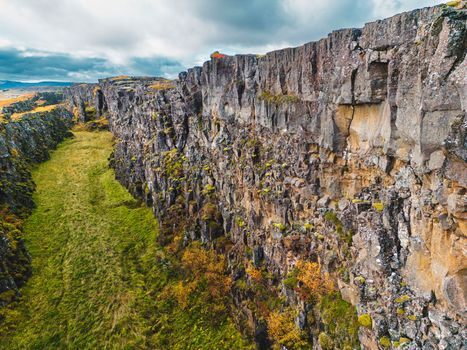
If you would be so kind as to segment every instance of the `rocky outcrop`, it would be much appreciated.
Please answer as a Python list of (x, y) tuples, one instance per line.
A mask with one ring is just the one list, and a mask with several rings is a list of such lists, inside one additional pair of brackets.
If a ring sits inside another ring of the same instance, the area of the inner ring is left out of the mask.
[(198, 238), (206, 244), (226, 235), (234, 244), (229, 254), (231, 274), (236, 282), (233, 291), (237, 305), (239, 322), (247, 321), (256, 331), (258, 342), (265, 344), (262, 308), (258, 306), (252, 269), (268, 275), (262, 284), (298, 311), (297, 325), (308, 333), (316, 348), (354, 348), (346, 331), (330, 324), (329, 312), (300, 295), (300, 283), (291, 279), (298, 263), (305, 261), (317, 262), (322, 270), (329, 273), (343, 298), (355, 306), (360, 316), (359, 341), (366, 350), (402, 345), (410, 349), (462, 349), (465, 341), (466, 283), (466, 146), (465, 117), (467, 105), (466, 11), (444, 6), (418, 10), (368, 24), (363, 29), (346, 29), (333, 32), (327, 38), (298, 47), (271, 52), (263, 56), (245, 55), (217, 58), (183, 73), (172, 83), (156, 79), (113, 78), (101, 80), (98, 85), (72, 87), (67, 91), (70, 109), (92, 106), (101, 114), (106, 113), (117, 141), (113, 161), (117, 177), (134, 194), (153, 206), (166, 230), (164, 239), (181, 243)]
[(31, 176), (30, 168), (31, 164), (47, 160), (49, 156), (48, 150), (53, 148), (66, 137), (71, 135), (69, 131), (72, 115), (65, 108), (57, 108), (52, 111), (25, 115), (19, 121), (0, 123), (0, 307), (11, 301), (19, 294), (18, 288), (24, 283), (31, 273), (30, 258), (21, 238), (21, 218), (28, 214), (34, 205), (32, 198), (34, 186)]
[(102, 116), (106, 113), (107, 109), (106, 103), (101, 89), (98, 84), (76, 84), (69, 88), (65, 88), (64, 92), (67, 97), (67, 106), (69, 110), (73, 112), (75, 119), (80, 122), (87, 122)]

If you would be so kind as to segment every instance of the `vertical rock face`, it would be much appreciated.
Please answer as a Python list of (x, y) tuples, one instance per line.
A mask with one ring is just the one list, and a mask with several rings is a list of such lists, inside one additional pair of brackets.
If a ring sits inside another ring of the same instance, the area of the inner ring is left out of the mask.
[(18, 288), (24, 283), (31, 273), (30, 258), (21, 238), (21, 219), (34, 205), (32, 198), (34, 188), (29, 165), (47, 160), (49, 155), (48, 150), (54, 147), (66, 137), (70, 136), (69, 129), (72, 115), (65, 108), (57, 108), (50, 112), (30, 114), (22, 117), (19, 121), (0, 123), (0, 307), (13, 300), (18, 294)]
[[(271, 274), (270, 287), (276, 286), (289, 304), (300, 310), (297, 324), (317, 339), (318, 332), (328, 329), (325, 320), (311, 320), (308, 304), (300, 299), (297, 290), (283, 282), (299, 261), (315, 261), (331, 275), (343, 298), (357, 307), (358, 314), (370, 320), (359, 331), (360, 343), (367, 349), (376, 349), (407, 342), (410, 349), (461, 349), (465, 340), (466, 284), (466, 126), (465, 115), (467, 106), (466, 11), (445, 7), (420, 9), (368, 24), (362, 28), (334, 31), (327, 38), (298, 47), (271, 52), (264, 56), (244, 55), (215, 59), (181, 74), (172, 86), (157, 79), (103, 79), (97, 85), (72, 87), (67, 91), (70, 109), (88, 105), (107, 112), (111, 129), (117, 140), (113, 162), (119, 181), (153, 207), (163, 223), (175, 212), (190, 220), (182, 240), (199, 239), (206, 243), (226, 234), (234, 244), (230, 256), (232, 274), (235, 280), (252, 278), (244, 270), (250, 264)], [(252, 320), (258, 329), (264, 328), (257, 320), (258, 312), (241, 301), (253, 297), (234, 289), (240, 316)]]
[(103, 116), (107, 110), (107, 106), (101, 89), (98, 84), (78, 84), (80, 85), (75, 85), (71, 88), (65, 88), (64, 90), (68, 97), (67, 106), (74, 115), (77, 120), (84, 122), (86, 122), (94, 118)]

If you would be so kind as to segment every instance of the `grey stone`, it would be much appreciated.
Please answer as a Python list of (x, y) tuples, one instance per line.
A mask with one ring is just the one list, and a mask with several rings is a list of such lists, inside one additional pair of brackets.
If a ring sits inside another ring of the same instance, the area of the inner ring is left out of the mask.
[(431, 154), (429, 160), (428, 166), (430, 170), (436, 170), (442, 168), (443, 165), (445, 160), (444, 152), (440, 150), (432, 153)]
[[(449, 259), (458, 263), (463, 259), (461, 241), (449, 240), (450, 247), (434, 247), (442, 240), (433, 223), (440, 213), (448, 212), (453, 219), (449, 227), (450, 234), (459, 233), (463, 217), (466, 176), (465, 156), (465, 68), (463, 64), (465, 11), (448, 11), (435, 7), (400, 14), (388, 19), (367, 24), (364, 28), (333, 31), (327, 38), (298, 47), (274, 51), (263, 56), (239, 55), (214, 59), (180, 74), (171, 89), (153, 90), (156, 78), (101, 79), (97, 86), (102, 92), (102, 113), (108, 115), (111, 130), (117, 140), (113, 164), (117, 177), (135, 196), (141, 196), (141, 185), (150, 184), (148, 195), (163, 227), (167, 211), (189, 192), (195, 206), (181, 208), (181, 214), (189, 218), (197, 235), (209, 242), (212, 231), (198, 212), (209, 203), (220, 209), (221, 223), (233, 222), (227, 233), (236, 247), (228, 254), (233, 267), (242, 262), (246, 250), (252, 250), (255, 266), (260, 264), (278, 280), (282, 280), (297, 260), (316, 261), (337, 280), (343, 271), (353, 278), (365, 275), (366, 283), (358, 287), (359, 296), (348, 297), (375, 317), (375, 329), (365, 339), (377, 339), (388, 334), (410, 334), (415, 340), (408, 345), (414, 349), (430, 348), (451, 335), (445, 332), (454, 321), (464, 327), (466, 323), (448, 305), (461, 291), (457, 279), (445, 281), (445, 294), (440, 289), (442, 277), (429, 274), (430, 284), (425, 274), (434, 267), (448, 265), (443, 249), (452, 252)], [(97, 85), (68, 88), (69, 109), (100, 105), (91, 92)], [(439, 312), (446, 324), (441, 332), (425, 313), (434, 307), (426, 297), (434, 289), (441, 300)], [(182, 160), (183, 176), (167, 175), (166, 151), (175, 152)], [(405, 294), (412, 296), (403, 304), (419, 318), (415, 321), (395, 319), (395, 310), (401, 306), (395, 299)], [(301, 307), (298, 296), (289, 289), (286, 300), (295, 308)], [(338, 202), (335, 218), (325, 214), (331, 199)], [(350, 198), (362, 198), (368, 202), (349, 205)], [(298, 229), (306, 223), (314, 224), (313, 230)], [(262, 260), (255, 249), (260, 246), (265, 254)], [(238, 216), (245, 222), (240, 229), (235, 221)], [(384, 210), (380, 212), (374, 203), (383, 203)], [(445, 344), (454, 343), (450, 337)]]

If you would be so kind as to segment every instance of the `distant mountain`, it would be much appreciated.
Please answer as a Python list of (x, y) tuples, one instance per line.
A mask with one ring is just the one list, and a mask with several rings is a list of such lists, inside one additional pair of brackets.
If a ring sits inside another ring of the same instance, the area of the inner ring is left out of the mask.
[(0, 80), (0, 90), (9, 89), (17, 89), (33, 87), (60, 87), (69, 86), (73, 84), (74, 83), (68, 82), (43, 81), (34, 83), (21, 82), (17, 81)]

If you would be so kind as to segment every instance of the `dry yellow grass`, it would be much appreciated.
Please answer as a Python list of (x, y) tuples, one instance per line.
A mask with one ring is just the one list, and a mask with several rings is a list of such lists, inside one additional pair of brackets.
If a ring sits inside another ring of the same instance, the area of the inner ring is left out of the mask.
[(122, 80), (127, 79), (130, 77), (126, 75), (119, 75), (121, 76), (112, 77), (111, 80), (114, 81)]
[(11, 119), (14, 121), (16, 121), (26, 114), (34, 113), (45, 112), (51, 111), (57, 107), (62, 105), (64, 104), (54, 104), (56, 105), (40, 106), (39, 106), (33, 110), (25, 112), (19, 113), (14, 113), (11, 115)]
[(21, 102), (29, 99), (35, 96), (37, 94), (35, 93), (28, 93), (19, 96), (7, 98), (2, 99), (0, 94), (0, 122), (4, 121), (4, 116), (1, 112), (3, 107), (5, 107), (9, 106), (14, 103)]
[(166, 90), (173, 89), (176, 87), (173, 81), (169, 80), (160, 80), (149, 86), (149, 88), (159, 91), (162, 90)]
[(17, 97), (0, 100), (0, 109), (4, 107), (8, 106), (14, 103), (24, 101), (29, 99), (35, 96), (35, 93), (29, 93)]

